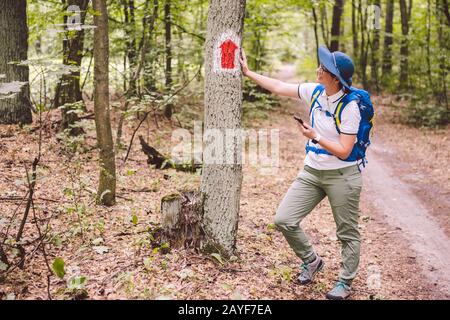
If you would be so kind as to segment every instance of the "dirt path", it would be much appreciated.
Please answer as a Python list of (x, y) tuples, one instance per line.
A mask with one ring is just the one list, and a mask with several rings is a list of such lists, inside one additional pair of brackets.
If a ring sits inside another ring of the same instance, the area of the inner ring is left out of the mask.
[[(398, 254), (404, 255), (403, 260), (411, 266), (417, 265), (420, 273), (411, 268), (410, 272), (415, 272), (415, 277), (422, 275), (424, 284), (440, 298), (450, 298), (450, 240), (433, 214), (428, 210), (429, 206), (425, 203), (411, 190), (412, 186), (407, 184), (396, 176), (393, 167), (389, 162), (387, 155), (389, 146), (379, 137), (374, 139), (368, 154), (369, 163), (363, 172), (364, 186), (362, 201), (363, 210), (375, 211), (378, 220), (378, 224), (391, 229), (389, 238), (398, 243), (398, 248), (408, 247), (408, 253), (404, 251), (387, 253), (394, 255)], [(282, 67), (277, 77), (289, 82), (297, 82), (295, 66), (289, 64)], [(391, 259), (398, 263), (403, 259)], [(392, 268), (403, 267), (393, 265)], [(423, 183), (419, 186), (423, 188)]]
[(432, 282), (437, 283), (439, 288), (446, 294), (450, 296), (450, 275), (449, 271), (450, 261), (450, 240), (425, 205), (414, 195), (409, 186), (402, 182), (395, 174), (383, 157), (384, 150), (380, 140), (375, 140), (368, 155), (370, 161), (364, 173), (364, 182), (366, 187), (367, 199), (371, 201), (377, 210), (381, 212), (389, 224), (402, 230), (402, 235), (408, 242), (417, 255), (420, 264), (423, 268), (422, 273)]

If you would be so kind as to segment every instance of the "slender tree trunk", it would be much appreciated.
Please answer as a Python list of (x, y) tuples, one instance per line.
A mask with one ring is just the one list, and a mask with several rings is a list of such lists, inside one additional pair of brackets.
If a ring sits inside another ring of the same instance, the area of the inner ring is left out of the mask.
[[(449, 27), (450, 27), (450, 16), (448, 4), (448, 0), (442, 0), (442, 4), (441, 5), (442, 11), (444, 14), (446, 18), (446, 22)], [(440, 0), (436, 0), (438, 1)]]
[(407, 5), (406, 0), (399, 0), (400, 2), (401, 24), (402, 34), (400, 52), (400, 88), (405, 89), (409, 87), (408, 80), (408, 71), (409, 49), (409, 42), (408, 38), (409, 34), (409, 23), (411, 12), (412, 4), (412, 0), (409, 0), (409, 6)]
[(382, 71), (384, 77), (390, 74), (392, 70), (392, 55), (393, 33), (393, 27), (394, 5), (394, 0), (387, 0), (386, 8), (385, 25), (384, 41), (383, 60)]
[(362, 83), (364, 88), (367, 88), (368, 84), (367, 83), (367, 75), (366, 71), (367, 67), (367, 63), (368, 49), (369, 39), (366, 38), (367, 9), (363, 5), (362, 0), (359, 0), (358, 8), (359, 14), (359, 23), (361, 34), (360, 55), (359, 53), (360, 59), (360, 71)]
[(448, 123), (450, 114), (449, 109), (448, 92), (447, 81), (449, 66), (449, 61), (448, 56), (450, 41), (450, 32), (444, 32), (444, 28), (446, 28), (445, 23), (444, 17), (445, 13), (444, 11), (446, 3), (444, 0), (437, 0), (436, 4), (438, 31), (437, 29), (439, 48), (440, 52), (438, 60), (439, 62), (439, 77), (441, 86), (437, 90), (438, 92), (437, 99), (440, 104), (446, 107), (446, 119), (444, 119), (444, 123)]
[(154, 41), (155, 22), (158, 17), (159, 4), (159, 0), (153, 0), (153, 13), (149, 20), (148, 40), (149, 42), (149, 53), (147, 54), (147, 58), (144, 67), (144, 85), (148, 91), (152, 92), (156, 91), (156, 80), (154, 74), (154, 61), (156, 60), (157, 52), (156, 41)]
[(427, 55), (426, 53), (427, 68), (427, 72), (429, 84), (431, 89), (434, 89), (432, 76), (431, 69), (431, 52), (430, 48), (431, 34), (431, 0), (427, 0), (427, 28), (426, 43), (426, 47)]
[(341, 17), (343, 12), (344, 6), (344, 0), (335, 0), (335, 3), (333, 9), (332, 25), (331, 32), (331, 38), (330, 49), (333, 53), (333, 51), (338, 51), (339, 49), (339, 40), (341, 28)]
[(96, 27), (94, 31), (94, 57), (95, 61), (94, 74), (94, 105), (97, 140), (97, 144), (100, 151), (99, 154), (100, 172), (98, 194), (98, 202), (105, 205), (113, 205), (115, 202), (116, 182), (115, 163), (115, 156), (114, 152), (109, 110), (109, 49), (108, 26), (108, 17), (106, 4), (106, 0), (93, 0), (93, 5), (94, 9), (98, 14), (94, 15), (94, 24)]
[[(359, 47), (358, 34), (359, 30), (358, 25), (358, 19), (356, 7), (356, 0), (352, 0), (352, 30), (353, 50), (353, 54), (355, 62), (355, 64), (359, 65), (359, 60), (360, 62), (359, 55)], [(356, 73), (359, 74), (359, 71), (357, 67)]]
[[(3, 82), (11, 82), (16, 81), (25, 82), (29, 82), (29, 70), (28, 66), (19, 66), (16, 64), (10, 64), (10, 62), (14, 62), (27, 60), (28, 42), (28, 33), (26, 5), (26, 0), (0, 0), (0, 75), (5, 75), (7, 78), (0, 80)], [(21, 92), (13, 97), (0, 99), (0, 124), (26, 124), (32, 122), (29, 84), (23, 86)]]
[(329, 37), (328, 21), (327, 16), (327, 9), (325, 4), (323, 3), (320, 4), (321, 12), (321, 24), (322, 36), (324, 41), (327, 46), (330, 46)]
[[(67, 66), (72, 66), (79, 69), (67, 75), (63, 75), (61, 81), (61, 88), (56, 90), (57, 94), (55, 98), (55, 104), (57, 107), (65, 105), (65, 107), (61, 109), (61, 115), (62, 117), (60, 129), (63, 130), (68, 128), (79, 120), (78, 115), (71, 110), (78, 109), (72, 104), (82, 101), (82, 95), (80, 83), (80, 69), (83, 56), (84, 42), (84, 30), (67, 30), (68, 15), (64, 15), (63, 21), (67, 31), (63, 43), (63, 64)], [(80, 22), (82, 26), (84, 24), (89, 1), (90, 0), (62, 0), (66, 10), (73, 5), (80, 7)], [(76, 135), (82, 133), (82, 129), (74, 127), (69, 130), (69, 134)]]
[(124, 12), (125, 20), (125, 27), (127, 31), (126, 50), (126, 54), (128, 59), (129, 71), (129, 83), (128, 85), (131, 96), (136, 95), (136, 81), (133, 81), (133, 75), (135, 71), (137, 63), (136, 36), (136, 29), (135, 6), (135, 0), (122, 0)]
[[(379, 75), (378, 77), (379, 71), (379, 56), (380, 34), (380, 30), (374, 27), (372, 30), (373, 37), (372, 41), (371, 54), (371, 76), (372, 88), (373, 86), (376, 90), (378, 94), (380, 90), (379, 85)], [(381, 1), (379, 0), (374, 0), (373, 4), (381, 8)]]
[[(171, 29), (172, 24), (171, 7), (171, 0), (165, 0), (164, 11), (165, 38), (165, 56), (166, 60), (165, 71), (165, 81), (166, 91), (169, 92), (171, 91), (172, 83), (172, 60)], [(172, 115), (172, 104), (168, 103), (165, 107), (164, 114), (167, 119), (170, 119)]]
[[(223, 147), (218, 142), (223, 136), (226, 128), (235, 133), (241, 129), (242, 109), (242, 77), (239, 66), (235, 72), (226, 72), (219, 66), (215, 69), (214, 62), (221, 57), (217, 57), (220, 42), (225, 43), (221, 36), (231, 32), (235, 34), (239, 43), (235, 43), (238, 47), (234, 54), (239, 54), (241, 45), (246, 0), (211, 0), (209, 9), (207, 27), (207, 37), (205, 47), (205, 124), (206, 136), (210, 135), (212, 129), (217, 129), (221, 133), (212, 137), (213, 143), (205, 137), (204, 162), (202, 176), (201, 189), (205, 196), (204, 211), (204, 229), (207, 236), (208, 244), (206, 250), (218, 251), (227, 257), (235, 252), (239, 212), (240, 197), (242, 177), (242, 164), (238, 160), (241, 153), (241, 146), (239, 136), (236, 143), (232, 143), (226, 147), (227, 157), (231, 157), (232, 161), (221, 161), (214, 163), (205, 156), (215, 145), (216, 154), (223, 155)], [(222, 60), (227, 65), (233, 61), (228, 51), (227, 59)]]
[(316, 11), (313, 2), (312, 6), (313, 24), (314, 30), (315, 44), (316, 48), (315, 52), (318, 66), (319, 64), (318, 49), (319, 45), (318, 32), (318, 21)]

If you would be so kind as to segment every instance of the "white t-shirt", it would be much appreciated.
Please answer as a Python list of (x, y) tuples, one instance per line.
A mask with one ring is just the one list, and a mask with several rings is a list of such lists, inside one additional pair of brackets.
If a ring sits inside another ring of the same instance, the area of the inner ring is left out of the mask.
[[(333, 142), (339, 142), (339, 134), (336, 127), (334, 118), (327, 115), (326, 111), (333, 115), (338, 104), (345, 95), (343, 89), (329, 97), (324, 89), (318, 98), (310, 118), (310, 125), (314, 116), (314, 121), (313, 128), (323, 137)], [(333, 155), (321, 154), (317, 154), (313, 152), (308, 152), (305, 159), (304, 164), (319, 170), (326, 170), (337, 169), (357, 164), (356, 161), (351, 162), (343, 161)], [(341, 116), (341, 122), (340, 126), (341, 134), (349, 134), (356, 135), (358, 131), (361, 118), (358, 106), (355, 101), (351, 101), (343, 110)], [(312, 94), (318, 83), (301, 83), (298, 88), (298, 95), (308, 109), (307, 110), (309, 113)], [(309, 144), (318, 148), (323, 148), (318, 144), (313, 144), (310, 138)]]

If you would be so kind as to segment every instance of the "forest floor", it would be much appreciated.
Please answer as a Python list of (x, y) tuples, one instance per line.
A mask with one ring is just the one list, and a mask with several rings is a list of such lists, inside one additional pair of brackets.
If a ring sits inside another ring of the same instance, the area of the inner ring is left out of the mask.
[[(42, 160), (39, 166), (35, 198), (37, 220), (42, 228), (48, 223), (52, 227), (48, 235), (51, 241), (46, 247), (50, 264), (57, 256), (64, 259), (67, 270), (63, 281), (52, 275), (50, 279), (50, 293), (54, 299), (73, 299), (80, 292), (69, 288), (66, 281), (76, 276), (85, 276), (87, 280), (84, 286), (88, 299), (323, 299), (326, 292), (331, 289), (338, 275), (340, 260), (340, 245), (335, 234), (335, 227), (328, 200), (324, 200), (302, 223), (315, 248), (325, 260), (326, 266), (311, 285), (301, 286), (295, 282), (300, 261), (291, 250), (280, 232), (273, 228), (273, 220), (278, 204), (303, 165), (305, 138), (301, 136), (291, 115), (295, 112), (307, 113), (298, 100), (282, 99), (281, 106), (269, 112), (269, 118), (252, 121), (252, 128), (279, 129), (280, 143), (280, 162), (275, 175), (268, 174), (256, 166), (244, 165), (236, 258), (221, 262), (213, 257), (173, 248), (167, 254), (160, 248), (152, 248), (149, 229), (160, 221), (160, 198), (175, 191), (199, 185), (200, 176), (171, 170), (156, 170), (148, 165), (136, 138), (127, 163), (122, 162), (125, 151), (120, 152), (117, 162), (117, 205), (108, 208), (94, 204), (98, 178), (93, 121), (84, 141), (70, 143), (83, 148), (77, 153), (67, 152), (67, 141), (56, 139), (54, 129), (43, 130)], [(450, 190), (448, 165), (450, 148), (449, 129), (433, 130), (407, 127), (395, 121), (396, 113), (390, 107), (391, 97), (375, 97), (378, 113), (377, 126), (367, 169), (363, 170), (364, 186), (362, 195), (360, 227), (362, 242), (360, 270), (353, 286), (353, 299), (449, 299)], [(14, 217), (9, 234), (15, 234), (24, 211), (23, 205), (16, 210), (27, 190), (24, 163), (29, 169), (38, 147), (38, 135), (30, 132), (30, 127), (2, 126), (0, 130), (0, 231), (4, 233), (10, 220)], [(41, 250), (34, 251), (38, 237), (32, 212), (23, 237), (28, 255), (23, 270), (16, 268), (0, 280), (0, 298), (31, 299), (47, 299), (47, 270)], [(170, 137), (174, 126), (160, 119), (157, 127), (153, 121), (148, 121), (145, 135), (150, 145), (168, 154), (171, 148)], [(278, 77), (295, 82), (293, 66), (287, 66)], [(129, 141), (135, 121), (124, 126), (124, 141)], [(51, 117), (58, 120), (56, 111)]]

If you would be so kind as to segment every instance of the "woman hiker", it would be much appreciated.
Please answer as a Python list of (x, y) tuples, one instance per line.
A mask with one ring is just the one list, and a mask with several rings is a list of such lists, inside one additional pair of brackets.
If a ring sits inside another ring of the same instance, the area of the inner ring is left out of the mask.
[[(357, 103), (352, 101), (343, 109), (340, 121), (340, 132), (337, 131), (333, 116), (340, 100), (350, 91), (354, 69), (354, 65), (350, 57), (338, 51), (332, 53), (322, 45), (318, 51), (320, 65), (317, 69), (317, 83), (292, 84), (258, 74), (249, 70), (244, 51), (240, 59), (243, 74), (262, 87), (278, 95), (299, 98), (312, 109), (310, 116), (311, 125), (298, 123), (300, 132), (309, 139), (307, 144), (314, 152), (308, 152), (304, 161), (304, 168), (298, 175), (288, 190), (278, 208), (275, 218), (275, 224), (281, 230), (292, 249), (303, 262), (298, 280), (302, 286), (312, 282), (316, 273), (324, 267), (323, 259), (315, 252), (299, 224), (326, 195), (329, 199), (337, 231), (337, 237), (342, 245), (342, 266), (338, 281), (332, 290), (325, 295), (329, 299), (346, 299), (350, 294), (350, 286), (357, 273), (360, 254), (360, 234), (358, 230), (359, 204), (362, 181), (361, 174), (356, 161), (352, 162), (340, 160), (348, 157), (355, 143), (361, 117)], [(325, 90), (314, 91), (320, 83)], [(322, 148), (327, 151), (316, 152)]]

